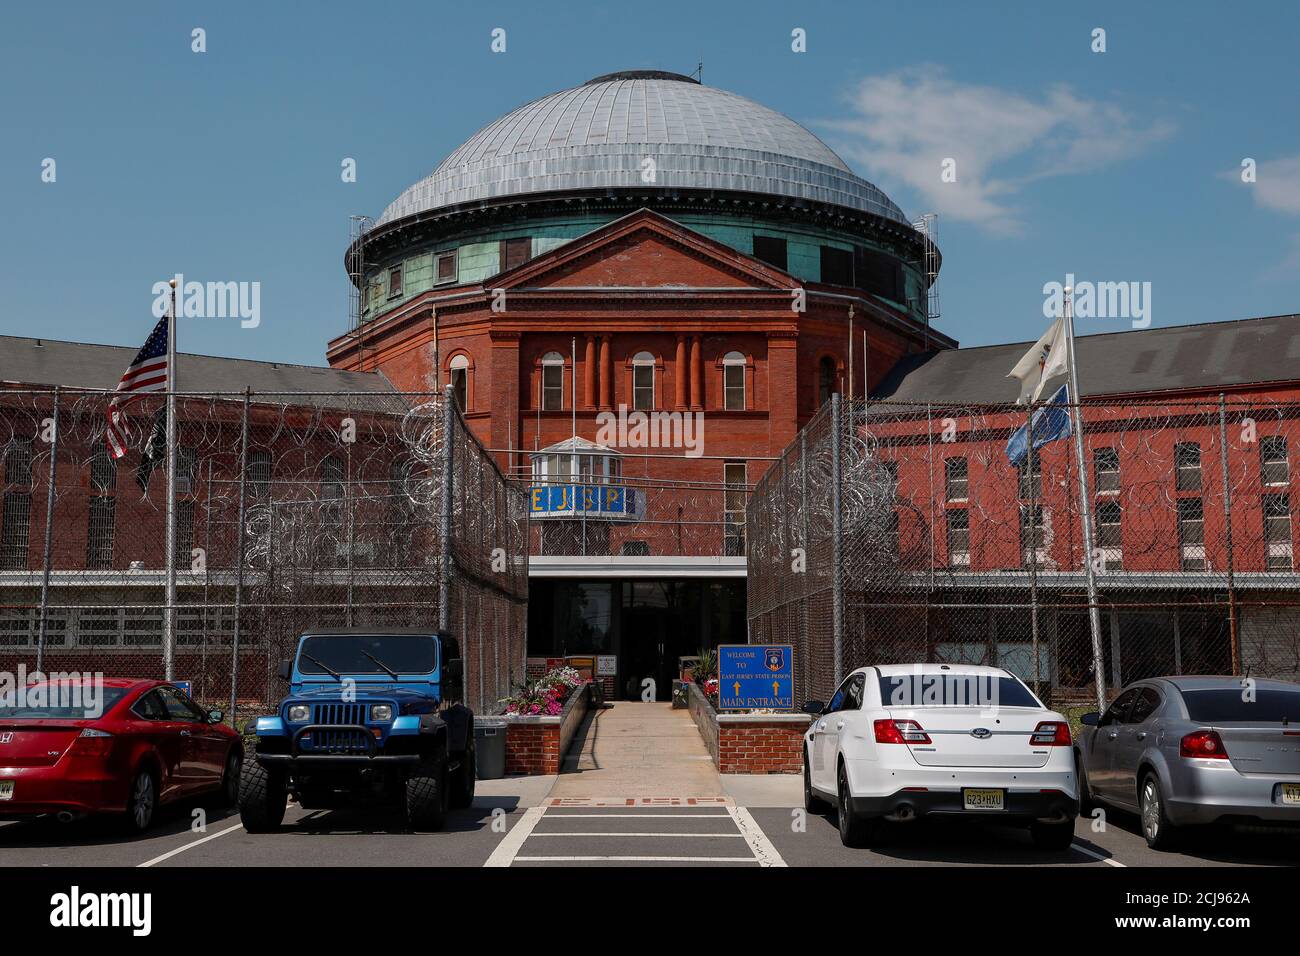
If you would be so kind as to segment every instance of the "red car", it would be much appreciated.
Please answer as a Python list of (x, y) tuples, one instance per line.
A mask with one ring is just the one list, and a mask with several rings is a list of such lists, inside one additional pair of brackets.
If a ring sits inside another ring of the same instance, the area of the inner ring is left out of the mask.
[[(157, 680), (103, 679), (98, 696), (86, 693), (90, 682), (58, 685), (65, 693), (57, 695), (53, 684), (30, 684), (22, 695), (0, 701), (0, 819), (54, 814), (64, 822), (92, 814), (124, 814), (129, 831), (147, 830), (159, 806), (177, 800), (216, 792), (229, 804), (236, 803), (243, 753), (239, 735), (223, 723), (221, 711), (205, 712), (177, 687)], [(83, 689), (79, 696), (66, 693), (71, 685)]]

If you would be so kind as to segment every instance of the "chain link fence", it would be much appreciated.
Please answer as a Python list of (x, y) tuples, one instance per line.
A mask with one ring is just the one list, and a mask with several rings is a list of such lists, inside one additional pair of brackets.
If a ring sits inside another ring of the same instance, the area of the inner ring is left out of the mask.
[[(834, 395), (757, 484), (748, 506), (748, 614), (751, 643), (794, 643), (798, 697), (826, 699), (849, 670), (870, 663), (956, 662), (1005, 666), (1059, 706), (1096, 702), (1099, 669), (1106, 697), (1133, 680), (1162, 674), (1212, 673), (1300, 679), (1300, 575), (1296, 574), (1292, 483), (1300, 434), (1300, 404), (1252, 401), (1083, 403), (1082, 411), (1092, 550), (1085, 554), (1077, 454), (1069, 433), (1010, 461), (1007, 442), (1028, 420), (1029, 409), (1012, 405), (964, 406), (844, 400)], [(1062, 408), (1034, 425), (1040, 440), (1067, 418)], [(1096, 576), (1098, 600), (1088, 602), (1085, 558)], [(1098, 610), (1100, 653), (1094, 648), (1089, 609)]]
[[(285, 688), (273, 677), (279, 660), (291, 656), (300, 633), (323, 627), (446, 627), (462, 642), (468, 702), (477, 712), (492, 712), (524, 674), (527, 592), (528, 501), (468, 430), (453, 403), (427, 393), (245, 393), (177, 395), (176, 593), (173, 677), (190, 681), (195, 698), (242, 720), (277, 700)], [(164, 676), (166, 510), (165, 395), (150, 393), (126, 407), (128, 455), (115, 463), (104, 444), (108, 392), (4, 390), (0, 403), (0, 669), (152, 677)]]

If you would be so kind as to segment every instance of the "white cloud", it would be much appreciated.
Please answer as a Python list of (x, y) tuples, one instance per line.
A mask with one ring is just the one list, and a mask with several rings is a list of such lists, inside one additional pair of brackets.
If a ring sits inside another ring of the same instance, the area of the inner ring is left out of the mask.
[[(1029, 182), (1047, 177), (1083, 173), (1137, 155), (1172, 132), (1172, 124), (1162, 121), (1143, 124), (1117, 105), (1080, 97), (1064, 85), (1051, 88), (1038, 100), (1005, 89), (954, 82), (940, 67), (924, 67), (864, 78), (848, 96), (852, 116), (822, 124), (836, 133), (835, 146), (885, 188), (900, 182), (916, 190), (928, 210), (956, 220), (974, 221), (995, 234), (1017, 233), (1022, 225), (1011, 198)], [(955, 160), (956, 182), (944, 182), (941, 177), (945, 159)]]
[[(1247, 184), (1257, 205), (1275, 211), (1291, 214), (1300, 214), (1300, 155), (1258, 162), (1256, 168), (1256, 182)], [(1242, 170), (1238, 168), (1221, 174), (1223, 178), (1240, 183)]]

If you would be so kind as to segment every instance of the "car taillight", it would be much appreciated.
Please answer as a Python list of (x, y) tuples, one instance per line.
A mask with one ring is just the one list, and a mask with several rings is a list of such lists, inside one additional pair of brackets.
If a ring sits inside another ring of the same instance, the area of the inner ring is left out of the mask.
[(879, 719), (874, 721), (875, 738), (877, 743), (894, 744), (931, 744), (931, 739), (916, 721), (906, 720)]
[(1031, 734), (1030, 743), (1034, 746), (1071, 746), (1072, 742), (1068, 723), (1061, 721), (1044, 721), (1039, 723)]
[(81, 757), (102, 757), (108, 755), (113, 745), (113, 734), (91, 728), (87, 728), (75, 739), (69, 752), (72, 756)]
[(1222, 740), (1217, 732), (1213, 730), (1199, 730), (1186, 735), (1181, 738), (1179, 752), (1181, 757), (1191, 758), (1227, 759), (1228, 756)]

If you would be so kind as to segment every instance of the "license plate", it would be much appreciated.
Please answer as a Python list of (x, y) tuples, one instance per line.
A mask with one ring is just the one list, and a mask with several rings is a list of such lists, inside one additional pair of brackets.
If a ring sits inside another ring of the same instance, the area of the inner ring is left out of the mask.
[(15, 782), (11, 780), (0, 780), (0, 801), (12, 800), (14, 794)]
[(962, 789), (965, 810), (1004, 810), (1004, 791), (1000, 789)]
[(1283, 783), (1281, 786), (1281, 803), (1289, 805), (1300, 805), (1300, 784), (1294, 783)]

